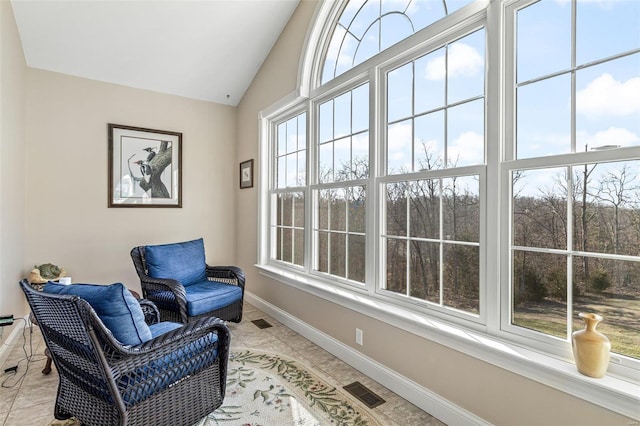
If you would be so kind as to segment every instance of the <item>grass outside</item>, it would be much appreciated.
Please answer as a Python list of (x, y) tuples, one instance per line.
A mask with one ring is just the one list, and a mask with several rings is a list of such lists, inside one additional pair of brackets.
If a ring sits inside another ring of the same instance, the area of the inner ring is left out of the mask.
[[(635, 358), (640, 360), (640, 299), (623, 295), (606, 293), (602, 295), (588, 294), (579, 297), (575, 302), (573, 308), (573, 331), (584, 328), (583, 320), (578, 317), (578, 312), (592, 312), (603, 316), (604, 320), (598, 325), (597, 330), (606, 335), (612, 343), (612, 352)], [(562, 338), (566, 338), (566, 303), (552, 300), (546, 300), (538, 303), (527, 303), (517, 307), (514, 313), (514, 324), (520, 326)]]

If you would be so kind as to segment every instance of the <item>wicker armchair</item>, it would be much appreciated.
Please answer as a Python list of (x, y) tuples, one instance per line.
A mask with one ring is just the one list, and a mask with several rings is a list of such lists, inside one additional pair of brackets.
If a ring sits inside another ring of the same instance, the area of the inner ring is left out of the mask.
[[(215, 318), (202, 319), (187, 325), (160, 323), (155, 325), (168, 330), (139, 345), (124, 345), (114, 338), (90, 304), (78, 296), (42, 293), (33, 289), (25, 279), (20, 283), (50, 351), (60, 379), (54, 411), (55, 417), (60, 420), (75, 417), (84, 425), (160, 425), (193, 424), (220, 406), (224, 397), (230, 333), (223, 321)], [(143, 301), (144, 321), (157, 321), (157, 312), (149, 302)]]
[[(159, 309), (162, 320), (188, 323), (203, 317), (214, 317), (233, 322), (241, 322), (242, 316), (245, 282), (244, 272), (240, 268), (233, 266), (209, 266), (204, 261), (204, 249), (201, 239), (182, 243), (168, 244), (160, 246), (139, 246), (132, 249), (130, 254), (141, 283), (143, 297), (154, 302)], [(160, 248), (164, 250), (183, 250), (186, 244), (190, 248), (186, 250), (196, 250), (197, 256), (184, 256), (184, 262), (200, 262), (205, 276), (196, 281), (195, 285), (188, 284), (167, 273), (160, 277), (158, 273), (153, 276), (147, 257), (148, 251), (152, 248)], [(211, 291), (210, 295), (205, 296), (214, 303), (195, 305), (203, 300), (207, 291)], [(228, 296), (230, 290), (235, 290), (232, 298)], [(197, 303), (194, 298), (198, 299)]]

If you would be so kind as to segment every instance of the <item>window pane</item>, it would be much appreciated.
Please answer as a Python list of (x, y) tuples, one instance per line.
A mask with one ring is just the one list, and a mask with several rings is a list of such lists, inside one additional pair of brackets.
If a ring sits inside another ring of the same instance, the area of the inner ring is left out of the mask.
[[(336, 27), (330, 41), (328, 50), (322, 70), (321, 84), (323, 84), (335, 77), (336, 66), (337, 66), (339, 50), (345, 34), (345, 29), (340, 25), (336, 25)], [(351, 4), (355, 2), (351, 1), (348, 3)]]
[(443, 179), (443, 238), (447, 240), (479, 242), (480, 211), (479, 204), (480, 200), (479, 189), (479, 176), (468, 176), (464, 177), (448, 178)]
[[(638, 198), (640, 187), (640, 161), (630, 161), (626, 162), (604, 163), (580, 167), (576, 166), (573, 170), (576, 177), (576, 204), (574, 208), (574, 221), (576, 230), (574, 238), (574, 245), (584, 251), (603, 253), (637, 256), (640, 245), (640, 205)], [(586, 187), (584, 184), (586, 174)]]
[(411, 257), (410, 259), (411, 265), (410, 271), (411, 275), (410, 296), (436, 303), (440, 303), (440, 244), (415, 240), (410, 243)]
[(571, 83), (569, 74), (559, 76), (517, 88), (517, 158), (529, 158), (567, 153), (571, 151)]
[(640, 53), (580, 70), (576, 72), (576, 122), (577, 144), (576, 150), (580, 151), (584, 147), (588, 149), (611, 145), (618, 146), (625, 146), (640, 145)]
[(429, 170), (440, 169), (444, 167), (444, 110), (432, 113), (415, 118), (414, 155), (414, 170)]
[(304, 230), (296, 229), (294, 232), (294, 256), (293, 263), (300, 266), (304, 266)]
[(298, 172), (297, 153), (293, 153), (286, 156), (287, 166), (287, 187), (294, 187), (298, 185)]
[(330, 213), (330, 229), (333, 230), (346, 231), (346, 191), (343, 189), (338, 189), (331, 192)]
[(292, 226), (292, 216), (293, 200), (289, 193), (281, 195), (282, 199), (282, 208), (283, 216), (282, 225), (288, 227)]
[(361, 63), (380, 52), (380, 27), (379, 29), (380, 21), (373, 23), (367, 30), (362, 39), (360, 39), (353, 63), (354, 66)]
[(320, 105), (319, 112), (319, 142), (322, 143), (329, 141), (333, 139), (333, 131), (334, 127), (333, 120), (333, 99)]
[(396, 184), (390, 184), (386, 186), (386, 235), (407, 236), (407, 212), (406, 183), (398, 183)]
[(319, 163), (318, 178), (321, 183), (333, 182), (334, 178), (333, 163), (333, 142), (323, 144), (319, 146)]
[(334, 164), (335, 168), (334, 177), (334, 181), (345, 181), (350, 179), (352, 175), (351, 158), (351, 137), (347, 137), (335, 141), (334, 146)]
[(287, 143), (286, 136), (287, 136), (286, 129), (286, 123), (282, 123), (277, 126), (278, 143), (278, 147), (277, 149), (278, 155), (282, 155), (286, 153), (286, 141)]
[(318, 202), (319, 206), (318, 217), (318, 228), (321, 230), (329, 230), (329, 208), (331, 197), (331, 190), (320, 190), (319, 193), (319, 197)]
[(366, 253), (366, 239), (364, 235), (348, 235), (349, 247), (349, 272), (348, 279), (364, 283), (365, 281)]
[(640, 2), (632, 0), (624, 0), (605, 2), (599, 2), (580, 0), (577, 3), (577, 35), (576, 48), (577, 64), (580, 65), (594, 60), (611, 56), (615, 54), (640, 48)]
[(476, 165), (484, 163), (484, 99), (466, 103), (448, 109), (447, 126), (448, 130), (447, 141), (447, 167), (457, 167), (469, 165)]
[(445, 82), (446, 78), (445, 49), (441, 48), (424, 56), (415, 61), (415, 112), (416, 114), (428, 111), (445, 106)]
[(369, 177), (369, 132), (365, 132), (353, 136), (351, 139), (352, 145), (352, 158), (351, 175), (348, 179), (365, 179)]
[(395, 14), (388, 15), (383, 15), (381, 21), (380, 50), (383, 50), (412, 35), (414, 31), (410, 22), (405, 15)]
[(297, 140), (298, 136), (297, 121), (297, 117), (294, 117), (286, 122), (287, 140), (287, 153), (293, 152), (297, 150), (298, 142)]
[(284, 157), (279, 157), (277, 160), (277, 187), (280, 188), (285, 188), (286, 186), (286, 156), (282, 156)]
[(318, 232), (318, 245), (317, 249), (318, 257), (318, 271), (328, 273), (328, 254), (330, 249), (329, 244), (329, 232)]
[(408, 120), (388, 126), (387, 159), (387, 174), (397, 174), (410, 172), (412, 168), (412, 120)]
[(360, 186), (357, 186), (350, 189), (349, 206), (348, 228), (349, 232), (353, 232), (364, 233), (366, 229), (366, 191), (364, 187)]
[(366, 31), (372, 23), (374, 23), (380, 16), (380, 0), (368, 0), (357, 12), (352, 22), (347, 24), (349, 29), (358, 39), (362, 40)]
[(344, 39), (339, 47), (339, 51), (336, 56), (337, 57), (335, 75), (330, 77), (327, 81), (347, 71), (353, 67), (356, 50), (359, 45), (359, 40), (353, 36), (354, 35), (348, 32), (344, 34)]
[(298, 131), (297, 136), (298, 142), (297, 149), (302, 150), (306, 149), (306, 112), (301, 114), (297, 117), (297, 129)]
[(415, 182), (411, 182), (409, 186), (410, 192), (410, 232), (412, 237), (438, 239), (440, 236), (440, 180), (420, 180)]
[(276, 228), (275, 230), (276, 244), (276, 248), (275, 259), (279, 260), (283, 260), (282, 253), (282, 242), (283, 238), (282, 237), (283, 229), (281, 228)]
[(566, 278), (566, 256), (553, 254), (529, 252), (514, 250), (512, 262), (512, 291), (513, 297), (512, 324), (562, 338), (567, 338), (567, 315), (566, 294), (563, 298), (558, 296), (563, 294), (563, 272)]
[(475, 246), (470, 246), (450, 244), (443, 244), (443, 259), (444, 263), (443, 280), (443, 301), (444, 305), (469, 312), (478, 313), (479, 309), (479, 248)]
[(330, 233), (330, 264), (329, 273), (341, 277), (346, 277), (346, 266), (345, 262), (346, 258), (346, 234)]
[(640, 312), (640, 262), (621, 261), (575, 256), (573, 266), (574, 275), (573, 308), (574, 315), (573, 330), (582, 329), (584, 325), (577, 315), (580, 312), (586, 312), (597, 313), (605, 318), (598, 326), (598, 330), (608, 336), (612, 344), (612, 351), (624, 355), (640, 359), (640, 330), (638, 312)]
[(537, 247), (559, 249), (566, 249), (567, 231), (567, 195), (566, 168), (561, 168), (519, 171), (512, 172), (513, 184), (513, 244), (517, 246)]
[(304, 186), (306, 183), (306, 151), (299, 151), (297, 154), (297, 169), (296, 186)]
[(387, 239), (386, 250), (386, 289), (390, 291), (402, 294), (407, 294), (407, 279), (406, 262), (407, 240)]
[(352, 132), (356, 133), (365, 130), (369, 128), (369, 83), (362, 85), (352, 91), (352, 106), (353, 104), (352, 112), (353, 116), (352, 123)]
[(517, 81), (521, 82), (562, 70), (567, 69), (571, 66), (571, 7), (569, 2), (547, 1), (539, 1), (517, 12)]
[(293, 193), (294, 199), (294, 221), (293, 226), (303, 228), (305, 223), (304, 214), (305, 201), (304, 198), (304, 193)]
[(292, 235), (293, 237), (292, 229), (288, 228), (282, 228), (282, 255), (281, 260), (287, 262), (292, 263), (293, 258), (293, 254)]
[(474, 97), (484, 95), (485, 53), (485, 31), (481, 30), (467, 36), (449, 45), (447, 49), (447, 77), (448, 83), (447, 88), (448, 100), (449, 104)]
[(399, 119), (408, 117), (412, 115), (413, 67), (413, 63), (409, 63), (388, 73), (387, 82), (387, 109), (388, 123), (393, 122)]
[(351, 92), (347, 92), (334, 99), (334, 138), (338, 139), (339, 138), (351, 134)]
[[(437, 1), (412, 1), (406, 12), (410, 18), (416, 31), (425, 27), (446, 16), (443, 2)], [(451, 6), (451, 1), (446, 1), (449, 13), (458, 7)], [(469, 3), (469, 0), (464, 0), (465, 3)]]
[(282, 220), (283, 215), (282, 210), (283, 212), (283, 197), (282, 193), (277, 195), (276, 208), (276, 226), (282, 226), (283, 222), (283, 218)]

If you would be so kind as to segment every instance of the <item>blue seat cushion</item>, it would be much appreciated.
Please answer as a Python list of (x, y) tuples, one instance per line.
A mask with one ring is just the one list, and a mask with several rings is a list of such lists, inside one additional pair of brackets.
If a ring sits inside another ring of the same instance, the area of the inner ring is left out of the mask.
[[(129, 373), (120, 377), (116, 382), (122, 393), (124, 401), (129, 406), (140, 402), (165, 389), (175, 383), (206, 368), (216, 361), (218, 354), (218, 337), (216, 333), (208, 333), (208, 334), (189, 344), (182, 347), (167, 355), (143, 365), (137, 366)], [(151, 326), (154, 333), (164, 329), (164, 333), (184, 325), (171, 322), (162, 322)]]
[(149, 276), (155, 278), (168, 278), (177, 280), (185, 287), (201, 281), (206, 280), (206, 263), (203, 239), (199, 239), (185, 242), (160, 245), (153, 245), (145, 246), (145, 257)]
[(144, 319), (144, 315), (138, 302), (126, 287), (121, 283), (116, 283), (109, 285), (81, 284), (64, 285), (52, 282), (48, 282), (44, 287), (43, 292), (77, 296), (89, 303), (104, 324), (118, 341), (126, 345), (137, 345), (152, 339), (152, 334)]
[(163, 321), (149, 326), (151, 333), (153, 339), (161, 335), (174, 330), (183, 326), (184, 324), (167, 321)]
[(187, 308), (187, 312), (189, 316), (196, 316), (222, 308), (241, 300), (242, 296), (242, 289), (238, 286), (215, 281), (204, 280), (193, 284), (185, 288), (186, 292)]

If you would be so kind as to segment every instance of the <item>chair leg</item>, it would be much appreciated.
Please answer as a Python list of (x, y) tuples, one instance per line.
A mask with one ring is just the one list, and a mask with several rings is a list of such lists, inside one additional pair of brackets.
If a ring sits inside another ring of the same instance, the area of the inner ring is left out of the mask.
[(45, 355), (47, 358), (45, 366), (41, 373), (44, 375), (48, 375), (52, 371), (51, 366), (52, 362), (52, 358), (51, 357), (48, 349), (45, 350)]

